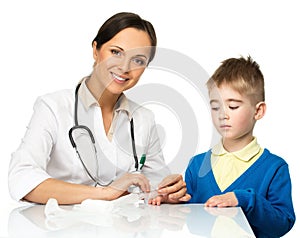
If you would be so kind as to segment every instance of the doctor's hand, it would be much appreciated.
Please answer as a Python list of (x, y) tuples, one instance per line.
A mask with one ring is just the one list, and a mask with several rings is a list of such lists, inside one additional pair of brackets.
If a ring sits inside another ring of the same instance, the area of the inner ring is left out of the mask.
[(158, 196), (155, 198), (151, 199), (148, 203), (154, 205), (159, 205), (162, 203), (175, 203), (186, 202), (190, 200), (191, 196), (187, 193), (186, 184), (183, 180), (182, 175), (178, 174), (172, 174), (163, 179), (161, 183), (159, 184), (158, 189)]
[(112, 182), (106, 189), (109, 190), (114, 199), (115, 199), (123, 195), (129, 194), (128, 193), (128, 188), (132, 185), (140, 187), (140, 189), (144, 192), (150, 192), (150, 185), (149, 180), (144, 176), (146, 175), (135, 173), (126, 173), (123, 175), (118, 179)]

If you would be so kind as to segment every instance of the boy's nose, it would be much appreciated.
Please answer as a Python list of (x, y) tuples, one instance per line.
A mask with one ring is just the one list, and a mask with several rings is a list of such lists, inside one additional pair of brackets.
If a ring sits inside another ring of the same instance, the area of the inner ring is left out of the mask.
[(229, 119), (229, 116), (226, 110), (224, 108), (220, 110), (219, 114), (219, 118), (220, 120)]

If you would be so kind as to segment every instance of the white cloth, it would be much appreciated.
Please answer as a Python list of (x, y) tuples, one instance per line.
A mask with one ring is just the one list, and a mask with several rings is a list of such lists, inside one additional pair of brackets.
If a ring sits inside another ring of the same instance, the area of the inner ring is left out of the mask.
[[(92, 185), (93, 181), (88, 176), (76, 154), (70, 142), (68, 134), (71, 127), (74, 126), (74, 90), (63, 90), (42, 96), (37, 99), (34, 106), (34, 112), (24, 137), (18, 149), (13, 153), (9, 167), (8, 182), (10, 193), (13, 199), (17, 200), (21, 199), (39, 184), (48, 178), (54, 178), (73, 183)], [(130, 133), (130, 120), (133, 116), (134, 124), (135, 140), (137, 153), (139, 160), (143, 154), (146, 154), (146, 162), (143, 168), (143, 172), (153, 183), (157, 183), (170, 172), (166, 166), (163, 157), (157, 132), (153, 113), (149, 110), (138, 105), (122, 95), (119, 100), (121, 100), (120, 104), (127, 104), (127, 110), (116, 108), (114, 112), (114, 125), (111, 142), (107, 137), (104, 130), (101, 109), (98, 105), (91, 104), (87, 109), (80, 98), (78, 108), (78, 117), (79, 123), (88, 126), (93, 133), (95, 138), (98, 155), (100, 159), (98, 172), (104, 181), (109, 181), (117, 178), (126, 172), (134, 171), (134, 159), (132, 153), (132, 149)]]
[(130, 222), (140, 219), (143, 214), (143, 209), (132, 209), (139, 206), (139, 202), (140, 200), (138, 194), (130, 194), (111, 201), (99, 200), (95, 200), (89, 199), (85, 200), (80, 204), (73, 206), (72, 209), (65, 209), (59, 206), (56, 199), (50, 198), (47, 202), (45, 206), (44, 212), (46, 219), (45, 223), (48, 230), (54, 230), (61, 229), (70, 225), (82, 222), (98, 225), (105, 227), (109, 227), (113, 225), (117, 217), (125, 217)]

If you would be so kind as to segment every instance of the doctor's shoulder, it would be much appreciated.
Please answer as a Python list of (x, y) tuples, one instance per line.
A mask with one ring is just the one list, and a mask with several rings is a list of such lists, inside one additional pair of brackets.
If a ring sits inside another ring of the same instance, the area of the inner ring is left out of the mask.
[(74, 95), (74, 89), (63, 89), (58, 91), (57, 91), (38, 96), (34, 104), (34, 109), (42, 105), (46, 106), (56, 114), (57, 113), (64, 113), (67, 111), (73, 111), (75, 98)]

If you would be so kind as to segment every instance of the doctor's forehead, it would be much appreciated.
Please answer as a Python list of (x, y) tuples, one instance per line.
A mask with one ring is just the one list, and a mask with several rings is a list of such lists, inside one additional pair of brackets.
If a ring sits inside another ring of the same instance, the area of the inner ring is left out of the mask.
[(129, 50), (134, 49), (146, 47), (151, 47), (151, 43), (150, 38), (147, 32), (138, 29), (132, 28), (126, 28), (118, 33), (111, 39), (107, 42), (104, 44), (113, 45), (117, 45), (125, 50)]

